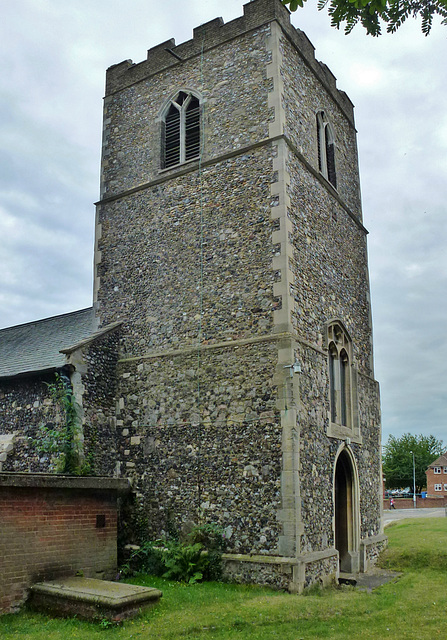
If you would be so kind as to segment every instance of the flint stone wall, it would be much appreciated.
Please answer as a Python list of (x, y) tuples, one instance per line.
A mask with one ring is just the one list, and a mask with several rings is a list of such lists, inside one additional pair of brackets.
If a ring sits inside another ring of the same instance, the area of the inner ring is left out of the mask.
[(267, 562), (265, 557), (257, 557), (250, 558), (246, 556), (230, 555), (223, 555), (223, 578), (232, 582), (243, 584), (260, 584), (286, 591), (293, 588), (293, 573), (295, 564), (293, 559), (288, 559), (285, 561), (281, 558), (272, 558), (272, 562)]
[(189, 521), (217, 523), (226, 531), (229, 552), (244, 553), (275, 553), (280, 529), (276, 516), (280, 504), (281, 432), (279, 416), (275, 407), (276, 391), (271, 382), (271, 371), (276, 362), (276, 343), (261, 343), (201, 350), (199, 366), (197, 351), (119, 362), (120, 396), (116, 399), (119, 436), (119, 455), (122, 473), (131, 478), (134, 486), (140, 494), (140, 507), (148, 522), (149, 534), (156, 537), (168, 532), (173, 524), (178, 531)]
[[(74, 368), (71, 378), (79, 428), (80, 445), (90, 472), (99, 475), (114, 475), (116, 468), (116, 440), (115, 405), (116, 369), (119, 336), (116, 332), (106, 333), (92, 340), (87, 340), (78, 348), (67, 350), (67, 364)], [(55, 371), (1, 380), (0, 385), (0, 409), (2, 421), (2, 437), (8, 445), (4, 452), (0, 452), (0, 470), (6, 471), (42, 473), (55, 471), (58, 455), (39, 451), (39, 426), (45, 426), (50, 430), (65, 423), (65, 416), (61, 407), (51, 396), (49, 386), (56, 382)]]
[[(103, 197), (109, 197), (159, 178), (161, 162), (160, 156), (161, 116), (170, 99), (182, 88), (196, 91), (202, 98), (203, 131), (205, 153), (203, 161), (220, 156), (265, 139), (268, 135), (268, 92), (270, 84), (266, 76), (266, 67), (268, 56), (265, 43), (270, 27), (264, 26), (249, 34), (245, 34), (229, 46), (220, 46), (206, 51), (206, 55), (195, 57), (182, 64), (173, 65), (164, 72), (144, 78), (123, 90), (106, 97), (104, 107), (105, 136), (102, 169)], [(250, 78), (250, 82), (238, 82), (239, 77)], [(252, 92), (252, 80), (256, 83), (257, 91)], [(169, 176), (174, 172), (167, 169)]]
[(297, 361), (302, 363), (302, 371), (300, 375), (300, 429), (299, 434), (300, 442), (299, 479), (300, 486), (302, 531), (299, 542), (299, 553), (305, 554), (323, 550), (334, 545), (333, 528), (334, 507), (332, 498), (334, 465), (339, 441), (326, 436), (327, 420), (327, 386), (326, 357), (314, 349), (299, 345), (297, 352)]
[[(276, 179), (271, 166), (276, 147), (268, 145), (205, 168), (200, 175), (196, 172), (174, 177), (165, 183), (100, 207), (99, 222), (101, 229), (99, 247), (102, 256), (97, 273), (101, 284), (98, 309), (103, 323), (110, 323), (118, 317), (127, 317), (120, 350), (127, 355), (137, 355), (153, 349), (170, 348), (195, 344), (201, 331), (202, 340), (207, 342), (269, 334), (273, 327), (273, 311), (281, 305), (273, 294), (274, 274), (271, 260), (278, 248), (272, 244), (271, 236), (274, 224), (270, 219), (270, 185)], [(207, 193), (201, 201), (201, 189)]]
[(81, 423), (81, 427), (85, 460), (91, 472), (96, 475), (111, 476), (116, 475), (117, 468), (115, 402), (116, 398), (116, 372), (120, 334), (120, 326), (82, 344), (77, 348), (67, 353), (67, 359), (76, 369), (76, 373), (72, 377), (74, 393), (80, 409), (79, 419)]
[(284, 82), (284, 93), (282, 102), (285, 113), (285, 135), (294, 147), (305, 159), (317, 173), (319, 173), (316, 116), (317, 112), (323, 110), (335, 133), (335, 161), (337, 176), (337, 193), (348, 208), (361, 220), (361, 207), (356, 134), (352, 109), (341, 109), (338, 101), (334, 100), (334, 93), (317, 78), (288, 39), (283, 36), (280, 43), (280, 49), (283, 59), (281, 71)]
[(361, 544), (360, 565), (361, 571), (367, 571), (376, 564), (380, 554), (387, 546), (387, 537), (382, 533), (367, 539)]
[(0, 409), (2, 424), (2, 434), (11, 435), (11, 446), (0, 461), (0, 471), (16, 471), (47, 472), (52, 464), (49, 455), (39, 453), (33, 444), (39, 425), (52, 425), (61, 418), (60, 413), (50, 395), (48, 385), (55, 382), (54, 373), (50, 373), (4, 380), (0, 381)]
[(381, 531), (382, 505), (382, 481), (380, 409), (379, 386), (377, 382), (368, 376), (358, 375), (359, 418), (362, 429), (362, 446), (352, 443), (352, 449), (358, 466), (360, 490), (361, 538), (365, 540), (379, 535)]
[(295, 279), (293, 285), (294, 307), (292, 313), (292, 322), (297, 333), (316, 345), (325, 346), (324, 327), (329, 319), (341, 317), (352, 339), (354, 360), (360, 372), (371, 375), (371, 361), (372, 355), (369, 286), (367, 271), (366, 235), (331, 195), (327, 189), (318, 181), (296, 160), (289, 156), (290, 193), (293, 229), (292, 235), (293, 251), (292, 269)]

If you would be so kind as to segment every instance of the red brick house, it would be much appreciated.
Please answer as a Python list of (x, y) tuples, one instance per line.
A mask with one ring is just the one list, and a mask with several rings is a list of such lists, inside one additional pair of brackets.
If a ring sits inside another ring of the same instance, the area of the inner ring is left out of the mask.
[(447, 497), (447, 452), (446, 452), (434, 461), (428, 468), (426, 472), (427, 478), (427, 497)]

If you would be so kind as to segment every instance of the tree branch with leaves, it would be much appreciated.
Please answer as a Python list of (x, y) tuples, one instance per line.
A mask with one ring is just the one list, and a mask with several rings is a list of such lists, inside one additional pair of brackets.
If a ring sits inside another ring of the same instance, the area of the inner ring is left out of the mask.
[[(328, 9), (328, 13), (331, 19), (331, 26), (339, 28), (344, 24), (344, 32), (348, 35), (359, 22), (366, 30), (367, 34), (378, 37), (382, 32), (382, 24), (385, 25), (387, 33), (393, 33), (410, 17), (421, 18), (421, 30), (426, 36), (431, 32), (434, 16), (441, 16), (443, 25), (447, 25), (447, 0), (318, 0), (318, 10)], [(283, 4), (287, 6), (293, 12), (302, 7), (307, 0), (282, 0)]]

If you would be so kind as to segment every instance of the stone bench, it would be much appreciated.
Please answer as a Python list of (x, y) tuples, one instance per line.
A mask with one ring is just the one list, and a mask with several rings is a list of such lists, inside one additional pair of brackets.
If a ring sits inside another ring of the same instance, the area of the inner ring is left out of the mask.
[(74, 616), (90, 620), (109, 620), (113, 622), (117, 622), (134, 616), (158, 603), (163, 593), (158, 589), (81, 577), (69, 577), (47, 582), (37, 583), (31, 587), (29, 603), (33, 608), (54, 615), (69, 617)]

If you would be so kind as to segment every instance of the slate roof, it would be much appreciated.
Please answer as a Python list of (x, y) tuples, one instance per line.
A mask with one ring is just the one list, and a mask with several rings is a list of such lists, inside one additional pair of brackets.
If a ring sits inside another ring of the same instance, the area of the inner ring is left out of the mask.
[(15, 326), (0, 330), (0, 378), (17, 376), (21, 374), (41, 372), (58, 368), (65, 364), (65, 357), (60, 350), (71, 346), (90, 336), (95, 331), (93, 307), (33, 322)]
[(437, 466), (443, 466), (447, 467), (447, 452), (443, 454), (433, 462), (429, 465), (429, 469), (430, 468)]

